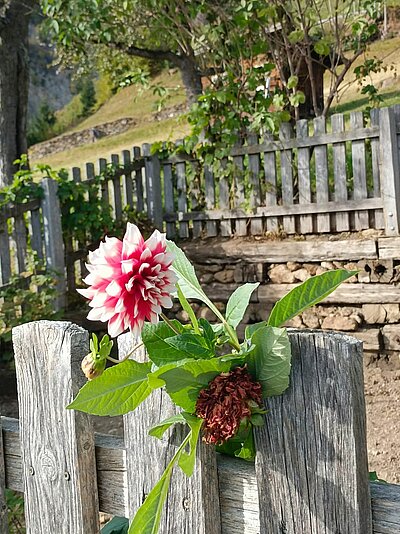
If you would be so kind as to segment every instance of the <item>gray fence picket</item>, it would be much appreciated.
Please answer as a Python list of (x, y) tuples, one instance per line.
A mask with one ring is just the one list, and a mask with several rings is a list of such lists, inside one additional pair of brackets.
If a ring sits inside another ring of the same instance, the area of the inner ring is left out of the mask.
[[(215, 209), (215, 185), (214, 176), (212, 171), (209, 166), (205, 166), (204, 169), (205, 198), (206, 208), (207, 210), (211, 210)], [(207, 237), (215, 237), (217, 234), (217, 225), (216, 221), (206, 221), (206, 225), (205, 232)]]
[(31, 241), (31, 245), (32, 249), (36, 252), (38, 258), (41, 260), (43, 259), (43, 246), (42, 227), (40, 217), (40, 212), (37, 208), (36, 210), (30, 210)]
[[(267, 206), (277, 206), (277, 183), (276, 160), (276, 155), (275, 151), (264, 153), (264, 170), (266, 186), (265, 205)], [(270, 232), (278, 232), (278, 219), (275, 217), (267, 217), (266, 222), (266, 229)], [(264, 137), (265, 142), (270, 142), (273, 138), (272, 134), (266, 133)]]
[[(309, 204), (312, 202), (311, 187), (310, 162), (310, 149), (306, 147), (304, 148), (299, 148), (297, 152), (298, 162), (298, 180), (299, 204)], [(313, 233), (313, 219), (312, 215), (304, 215), (299, 217), (299, 229), (301, 234), (309, 233)], [(296, 122), (296, 137), (299, 138), (308, 137), (309, 135), (308, 120), (300, 120)]]
[[(109, 190), (109, 181), (107, 180), (103, 180), (101, 186), (101, 195), (103, 203), (109, 205), (110, 201)], [(107, 160), (104, 158), (99, 158), (98, 162), (98, 166), (99, 174), (102, 174), (106, 172), (107, 166)]]
[(163, 215), (162, 204), (161, 183), (161, 179), (160, 175), (161, 171), (160, 162), (157, 155), (151, 155), (150, 144), (142, 144), (142, 152), (145, 159), (145, 169), (146, 191), (147, 214), (150, 219), (159, 230), (163, 230)]
[[(353, 171), (354, 193), (354, 199), (357, 200), (368, 198), (366, 176), (366, 165), (365, 142), (364, 140), (352, 141), (352, 159)], [(368, 211), (356, 211), (354, 217), (355, 229), (360, 230), (369, 228), (369, 218)], [(363, 116), (362, 112), (352, 112), (350, 115), (350, 124), (352, 129), (363, 128)]]
[[(251, 185), (250, 200), (250, 208), (254, 209), (261, 205), (261, 195), (260, 172), (260, 153), (249, 154), (249, 169), (250, 175), (249, 180)], [(263, 221), (261, 217), (259, 218), (252, 218), (250, 222), (250, 230), (252, 235), (261, 235), (264, 233), (263, 226)], [(247, 138), (249, 147), (258, 144), (258, 136), (255, 134), (249, 134)]]
[[(115, 217), (117, 221), (122, 219), (122, 202), (121, 181), (121, 177), (118, 172), (112, 179), (114, 198), (115, 213)], [(120, 165), (120, 160), (119, 155), (115, 154), (111, 154), (111, 163), (118, 169)]]
[[(135, 178), (134, 178), (136, 197), (136, 208), (138, 212), (144, 212), (144, 197), (143, 178), (142, 169), (137, 169), (135, 172)], [(138, 160), (141, 156), (141, 151), (140, 147), (135, 146), (133, 149), (133, 154), (134, 160)]]
[[(124, 204), (133, 207), (133, 189), (132, 174), (129, 170), (125, 170), (124, 177), (124, 187), (125, 193)], [(127, 169), (131, 163), (131, 152), (128, 150), (122, 150), (122, 159), (125, 169)]]
[(27, 252), (27, 231), (26, 224), (24, 219), (24, 215), (20, 215), (14, 219), (13, 235), (16, 247), (16, 257), (17, 261), (18, 273), (22, 273), (26, 270)]
[[(280, 157), (281, 170), (282, 192), (282, 204), (285, 206), (294, 204), (293, 171), (292, 150), (281, 150)], [(291, 216), (283, 216), (283, 228), (285, 232), (291, 234), (296, 232), (295, 223), (295, 217)], [(279, 135), (281, 140), (292, 139), (292, 129), (290, 123), (282, 123), (280, 129)]]
[[(237, 208), (244, 209), (246, 200), (245, 197), (244, 185), (243, 172), (244, 168), (243, 161), (243, 156), (239, 155), (240, 156), (234, 156), (232, 159), (234, 167), (233, 175), (234, 197), (234, 206)], [(246, 219), (238, 218), (235, 222), (235, 235), (239, 236), (243, 236), (247, 235), (247, 223)], [(241, 139), (239, 138), (237, 142), (236, 146), (241, 146)]]
[[(177, 205), (178, 203), (178, 213), (186, 213), (188, 208), (187, 203), (187, 194), (186, 171), (186, 163), (183, 161), (176, 163), (175, 167), (177, 188), (178, 198)], [(189, 237), (189, 223), (181, 221), (179, 223), (179, 238), (185, 238)], [(178, 140), (176, 143), (177, 146), (181, 146), (184, 142), (182, 140)]]
[[(346, 169), (346, 143), (333, 143), (333, 161), (334, 183), (334, 198), (335, 202), (340, 202), (348, 200)], [(350, 229), (349, 218), (349, 213), (337, 213), (335, 216), (336, 223), (335, 227), (337, 232), (347, 231)], [(341, 133), (345, 131), (344, 114), (334, 114), (331, 118), (332, 132), (336, 133)]]
[(372, 528), (367, 455), (362, 346), (360, 342), (341, 334), (314, 331), (308, 333), (295, 331), (290, 334), (293, 356), (290, 388), (281, 396), (267, 399), (265, 404), (268, 411), (264, 426), (257, 429), (255, 438), (257, 447), (256, 470), (260, 504), (260, 532), (272, 533), (283, 532), (303, 533), (336, 532), (343, 534), (372, 534)]
[(22, 454), (25, 506), (26, 532), (76, 534), (99, 534), (99, 519), (94, 442), (94, 437), (89, 416), (80, 412), (65, 410), (84, 379), (79, 364), (89, 349), (87, 332), (71, 323), (61, 322), (40, 321), (19, 326), (12, 331), (18, 384), (20, 435)]
[[(81, 169), (77, 167), (73, 167), (72, 170), (72, 174), (74, 182), (77, 183), (81, 182), (82, 178), (81, 173)], [(79, 262), (80, 272), (80, 276), (82, 279), (86, 277), (87, 273), (87, 270), (85, 265), (85, 261), (81, 258)], [(74, 245), (77, 245), (71, 241), (72, 245), (69, 245), (71, 244), (67, 242), (67, 251), (68, 253), (73, 250)], [(78, 247), (81, 251), (82, 250), (86, 247), (86, 243), (81, 241), (78, 241)]]
[(383, 208), (385, 228), (385, 234), (389, 236), (395, 236), (400, 234), (400, 172), (399, 151), (397, 141), (396, 120), (393, 108), (382, 108), (380, 112), (380, 133), (381, 189), (381, 194), (383, 202)]
[[(164, 163), (162, 166), (163, 171), (164, 185), (164, 200), (165, 212), (169, 214), (175, 214), (175, 209), (174, 192), (173, 181), (172, 164), (168, 163)], [(166, 222), (166, 233), (168, 238), (174, 238), (176, 235), (176, 222)]]
[(4, 285), (8, 283), (10, 279), (12, 271), (11, 268), (10, 240), (8, 232), (7, 224), (3, 224), (0, 228), (0, 285)]
[[(228, 176), (221, 176), (218, 181), (219, 189), (219, 206), (221, 210), (230, 210), (230, 181)], [(222, 237), (228, 237), (232, 235), (232, 225), (231, 220), (220, 220), (220, 232)], [(227, 161), (225, 157), (221, 164), (223, 169), (226, 169)]]
[(6, 487), (5, 470), (4, 452), (2, 430), (1, 416), (0, 419), (0, 532), (3, 534), (8, 534), (9, 531), (8, 526), (8, 508), (6, 500), (5, 491)]
[[(373, 195), (376, 199), (381, 197), (380, 174), (380, 145), (379, 138), (372, 138), (371, 141), (371, 151), (373, 183)], [(374, 215), (374, 227), (377, 229), (384, 229), (384, 219), (382, 210), (375, 210)], [(375, 127), (379, 127), (380, 119), (379, 121), (380, 114), (380, 110), (375, 108), (370, 111), (371, 125)]]
[[(315, 154), (316, 187), (316, 199), (317, 203), (324, 203), (329, 201), (328, 170), (327, 144), (316, 146), (314, 150)], [(329, 232), (331, 229), (329, 214), (319, 214), (317, 217), (317, 232)], [(321, 117), (314, 118), (314, 134), (319, 135), (326, 133), (326, 124), (325, 117)]]

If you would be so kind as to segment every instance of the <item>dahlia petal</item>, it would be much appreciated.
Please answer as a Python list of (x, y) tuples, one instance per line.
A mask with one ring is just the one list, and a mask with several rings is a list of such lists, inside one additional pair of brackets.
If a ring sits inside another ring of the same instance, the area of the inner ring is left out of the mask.
[(107, 295), (111, 296), (112, 297), (116, 297), (120, 296), (123, 290), (122, 289), (120, 285), (116, 280), (113, 280), (107, 285), (106, 290)]
[(108, 332), (111, 338), (112, 337), (116, 337), (124, 331), (123, 324), (123, 314), (121, 317), (121, 314), (116, 314), (109, 320), (108, 325)]
[(107, 301), (109, 298), (107, 294), (108, 293), (101, 292), (97, 292), (95, 296), (93, 298), (89, 305), (92, 307), (100, 307), (104, 305)]
[(115, 306), (115, 311), (116, 313), (120, 313), (125, 312), (127, 308), (126, 307), (123, 297), (119, 298)]
[(91, 288), (86, 288), (84, 289), (77, 289), (78, 294), (79, 293), (86, 298), (91, 299), (92, 299), (96, 292)]
[(144, 240), (137, 226), (131, 223), (127, 223), (127, 229), (125, 235), (123, 239), (122, 254), (122, 258), (125, 259), (129, 258), (138, 248), (143, 246)]
[(102, 309), (104, 308), (92, 308), (88, 314), (87, 317), (87, 319), (96, 321), (101, 319), (104, 310)]
[(158, 230), (155, 230), (151, 236), (147, 239), (145, 243), (147, 248), (149, 248), (152, 252), (156, 251), (159, 252), (159, 247), (165, 248), (166, 244), (165, 243), (165, 234), (161, 234)]
[(146, 260), (150, 259), (152, 256), (152, 254), (150, 250), (151, 249), (145, 248), (142, 252), (140, 257), (140, 261), (143, 262)]

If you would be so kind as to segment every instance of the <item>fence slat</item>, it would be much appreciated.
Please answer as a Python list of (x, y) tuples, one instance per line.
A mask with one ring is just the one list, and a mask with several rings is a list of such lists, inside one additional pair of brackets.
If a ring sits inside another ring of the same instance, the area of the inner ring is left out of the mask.
[[(124, 174), (125, 180), (125, 197), (124, 201), (127, 206), (133, 207), (133, 191), (132, 172), (126, 170)], [(122, 150), (122, 158), (124, 167), (127, 168), (131, 163), (131, 154), (129, 150)]]
[(8, 509), (6, 501), (5, 492), (6, 485), (5, 474), (5, 467), (2, 428), (1, 417), (0, 419), (0, 532), (3, 534), (8, 534), (9, 531), (8, 526)]
[[(249, 155), (249, 169), (250, 173), (249, 180), (251, 186), (250, 197), (250, 208), (257, 208), (261, 203), (260, 169), (260, 153)], [(251, 219), (250, 226), (252, 236), (253, 235), (263, 235), (263, 221), (261, 217), (259, 218)], [(255, 134), (250, 134), (247, 139), (249, 146), (256, 145), (258, 144), (258, 136)]]
[[(109, 181), (105, 179), (102, 181), (101, 188), (101, 194), (102, 200), (104, 204), (109, 205)], [(107, 166), (107, 160), (104, 158), (100, 158), (98, 162), (98, 166), (99, 172), (100, 174), (104, 174), (106, 172)]]
[[(333, 146), (333, 161), (334, 183), (334, 196), (335, 202), (339, 202), (348, 200), (347, 184), (346, 179), (346, 143), (335, 143)], [(350, 227), (349, 222), (349, 213), (337, 213), (335, 216), (337, 232), (348, 231)], [(344, 118), (343, 114), (334, 114), (331, 118), (332, 130), (335, 134), (337, 132), (339, 133), (344, 132), (345, 128)]]
[(27, 252), (27, 230), (25, 222), (23, 215), (15, 218), (14, 221), (14, 237), (16, 248), (17, 265), (19, 273), (24, 272), (26, 268)]
[[(277, 188), (276, 165), (276, 154), (274, 150), (273, 152), (265, 152), (263, 156), (264, 158), (264, 168), (266, 187), (265, 206), (277, 206)], [(266, 224), (266, 228), (268, 232), (274, 232), (278, 231), (278, 219), (275, 217), (267, 217)], [(273, 136), (270, 132), (265, 135), (265, 142), (272, 142)]]
[[(121, 177), (122, 176), (118, 175), (113, 177), (112, 182), (113, 186), (114, 198), (115, 213), (115, 217), (117, 221), (122, 219), (122, 202), (121, 181)], [(111, 154), (111, 162), (117, 169), (120, 164), (119, 157), (117, 154)]]
[[(371, 141), (371, 154), (372, 164), (373, 186), (373, 194), (375, 198), (381, 198), (380, 173), (380, 153), (379, 138), (372, 138)], [(377, 229), (384, 229), (384, 219), (382, 210), (375, 210), (374, 215), (374, 227)], [(375, 127), (379, 127), (380, 118), (380, 110), (375, 108), (370, 111), (371, 125)]]
[[(195, 178), (190, 188), (191, 211), (195, 211), (199, 206), (198, 200), (201, 194), (201, 186), (199, 169), (195, 162), (190, 162)], [(203, 226), (202, 221), (193, 221), (193, 237), (198, 238), (202, 236)]]
[(344, 335), (316, 331), (307, 333), (294, 331), (290, 333), (293, 356), (293, 361), (290, 388), (280, 397), (272, 397), (265, 402), (269, 413), (265, 418), (265, 426), (256, 430), (256, 444), (257, 448), (256, 471), (260, 503), (260, 532), (318, 533), (323, 532), (347, 534), (370, 534), (372, 530), (365, 422), (365, 406), (363, 386), (363, 356), (360, 342)]
[[(168, 163), (163, 165), (164, 189), (164, 201), (165, 209), (166, 213), (175, 213), (174, 190), (172, 178), (172, 165)], [(174, 238), (176, 234), (176, 229), (175, 222), (166, 222), (166, 233), (168, 238)]]
[[(160, 478), (165, 468), (171, 459), (182, 436), (180, 427), (169, 432), (160, 440), (148, 436), (148, 429), (160, 421), (177, 413), (177, 409), (171, 402), (166, 392), (160, 389), (156, 391), (132, 413), (123, 416), (127, 469), (127, 516), (132, 517), (143, 502), (145, 497)], [(192, 533), (201, 534), (221, 534), (220, 510), (216, 456), (214, 449), (200, 442), (198, 448), (195, 471), (191, 478), (187, 478), (178, 468), (173, 473), (170, 490), (160, 524), (160, 534)], [(129, 333), (118, 337), (119, 354), (121, 358), (131, 350), (133, 336)], [(143, 350), (141, 354), (135, 353), (135, 359), (141, 361), (146, 358)], [(143, 461), (144, 455), (147, 460)]]
[[(144, 199), (143, 178), (142, 169), (137, 169), (135, 172), (135, 178), (136, 204), (136, 208), (138, 212), (144, 212)], [(133, 152), (134, 160), (140, 159), (141, 155), (141, 151), (140, 147), (133, 147)]]
[[(177, 182), (178, 202), (178, 211), (185, 213), (187, 212), (187, 195), (186, 172), (186, 162), (181, 162), (176, 164), (175, 169)], [(179, 222), (179, 237), (184, 238), (189, 237), (189, 226), (187, 222)], [(181, 146), (183, 144), (183, 140), (178, 140), (176, 143), (177, 146)]]
[[(232, 158), (234, 167), (233, 177), (234, 191), (234, 205), (235, 207), (244, 209), (245, 205), (244, 179), (243, 172), (244, 167), (243, 164), (243, 156), (235, 156)], [(243, 236), (247, 235), (247, 224), (246, 220), (242, 219), (237, 219), (235, 222), (235, 235), (239, 236)], [(239, 138), (237, 142), (236, 146), (241, 146), (241, 138)]]
[[(353, 170), (354, 192), (354, 200), (361, 200), (367, 198), (366, 168), (365, 147), (365, 140), (352, 141), (352, 158)], [(360, 211), (355, 213), (355, 229), (360, 230), (369, 228), (369, 216), (367, 211)], [(350, 115), (350, 124), (352, 129), (363, 128), (363, 116), (362, 112), (352, 112)]]
[(397, 137), (395, 115), (393, 108), (382, 108), (380, 112), (380, 140), (381, 172), (380, 176), (381, 180), (381, 194), (384, 206), (383, 210), (384, 214), (385, 230), (385, 234), (389, 236), (399, 235), (400, 231), (400, 172), (399, 153), (397, 145)]
[[(88, 161), (85, 165), (86, 171), (86, 179), (89, 180), (93, 180), (95, 177), (95, 168), (93, 163)], [(91, 188), (91, 189), (89, 193), (89, 203), (94, 203), (96, 205), (99, 192), (100, 191), (96, 191), (96, 188), (94, 188), (92, 183)]]
[[(283, 150), (281, 153), (281, 168), (282, 190), (282, 205), (294, 205), (293, 198), (294, 193), (293, 189), (292, 150)], [(295, 233), (295, 218), (292, 216), (285, 216), (283, 219), (283, 228), (286, 233)], [(292, 138), (292, 129), (290, 123), (282, 123), (280, 129), (279, 135), (281, 140), (286, 140)]]
[(4, 224), (0, 230), (0, 285), (4, 285), (8, 283), (10, 279), (11, 275), (11, 263), (10, 246), (10, 242), (7, 225), (8, 224)]
[[(311, 189), (310, 162), (310, 149), (307, 147), (298, 149), (298, 180), (299, 200), (299, 204), (308, 204), (312, 202)], [(313, 233), (313, 220), (312, 215), (304, 215), (299, 217), (299, 229), (301, 234), (309, 233)], [(309, 137), (309, 132), (308, 121), (304, 119), (296, 122), (296, 134), (297, 138)]]
[(32, 230), (31, 239), (31, 244), (32, 248), (36, 253), (38, 258), (41, 260), (43, 259), (43, 245), (42, 230), (40, 218), (40, 211), (36, 209), (31, 211), (30, 214), (31, 232)]
[[(316, 199), (317, 203), (329, 202), (328, 170), (327, 147), (325, 143), (324, 145), (315, 146), (315, 159), (316, 181)], [(317, 232), (328, 232), (331, 230), (329, 214), (325, 215), (317, 215)], [(326, 126), (325, 117), (321, 117), (314, 118), (314, 130), (316, 135), (326, 134)]]
[[(219, 178), (219, 205), (220, 209), (229, 209), (230, 205), (230, 191), (229, 176), (223, 176)], [(220, 228), (221, 236), (227, 237), (232, 235), (232, 227), (231, 220), (220, 220)], [(221, 165), (225, 171), (227, 164), (226, 158), (224, 158)]]
[(66, 410), (84, 377), (80, 369), (80, 362), (88, 351), (88, 333), (72, 323), (41, 321), (21, 325), (13, 330), (13, 338), (18, 386), (19, 401), (20, 433), (25, 494), (25, 515), (27, 532), (47, 532), (69, 534), (97, 534), (99, 530), (99, 521), (94, 442), (94, 436), (89, 417), (83, 413)]
[(57, 280), (57, 296), (55, 300), (55, 305), (56, 309), (63, 308), (65, 303), (65, 291), (66, 287), (65, 276), (65, 268), (64, 251), (62, 231), (60, 203), (57, 194), (57, 183), (53, 180), (49, 178), (44, 178), (41, 183), (44, 192), (44, 196), (42, 200), (42, 210), (44, 227), (46, 262), (47, 267), (51, 268), (58, 273)]
[[(205, 166), (204, 169), (205, 198), (206, 208), (208, 210), (213, 210), (215, 207), (215, 185), (213, 173), (209, 166)], [(207, 221), (206, 224), (206, 229), (205, 229), (207, 237), (213, 237), (217, 236), (217, 225), (216, 221)]]
[[(72, 170), (72, 174), (74, 182), (77, 183), (81, 182), (82, 178), (81, 173), (81, 169), (77, 167), (73, 167)], [(79, 261), (80, 271), (80, 275), (81, 279), (83, 279), (88, 275), (87, 270), (84, 259), (82, 257)], [(85, 237), (84, 241), (78, 241), (78, 248), (82, 250), (86, 247), (86, 233), (85, 229), (80, 229), (84, 232), (85, 236)], [(67, 244), (67, 248), (69, 249), (69, 244)]]
[(161, 179), (160, 175), (161, 171), (160, 162), (157, 155), (151, 155), (150, 145), (146, 143), (142, 145), (142, 152), (145, 159), (145, 170), (146, 190), (147, 210), (147, 214), (150, 220), (152, 220), (156, 228), (162, 231), (163, 227), (163, 215), (162, 204), (161, 183)]

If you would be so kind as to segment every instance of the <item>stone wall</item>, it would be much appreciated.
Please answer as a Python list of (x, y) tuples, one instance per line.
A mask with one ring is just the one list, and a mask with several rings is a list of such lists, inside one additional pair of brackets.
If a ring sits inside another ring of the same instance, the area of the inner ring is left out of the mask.
[[(182, 246), (193, 262), (198, 276), (207, 294), (223, 310), (231, 292), (244, 282), (261, 282), (254, 294), (244, 320), (244, 325), (266, 320), (275, 301), (299, 283), (314, 275), (338, 268), (358, 270), (358, 274), (344, 284), (325, 301), (290, 321), (286, 325), (298, 328), (324, 329), (347, 332), (363, 341), (367, 364), (378, 363), (400, 369), (400, 239), (373, 236), (366, 239), (333, 241), (327, 238), (311, 240), (303, 247), (296, 240), (268, 241), (257, 242), (246, 239), (215, 240), (192, 242)], [(195, 304), (198, 316), (214, 321), (213, 313), (205, 306)], [(301, 257), (301, 248), (310, 250), (310, 261), (304, 261)], [(189, 317), (176, 306), (175, 311), (180, 320), (187, 321)], [(281, 249), (282, 261), (277, 261)], [(396, 259), (396, 249), (399, 255)], [(318, 250), (321, 256), (318, 260)]]

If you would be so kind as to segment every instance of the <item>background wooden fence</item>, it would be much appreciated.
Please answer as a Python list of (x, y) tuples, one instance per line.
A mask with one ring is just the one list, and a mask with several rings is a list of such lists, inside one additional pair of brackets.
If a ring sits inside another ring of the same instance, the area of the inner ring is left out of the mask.
[[(293, 353), (293, 365), (290, 388), (285, 394), (267, 401), (266, 425), (256, 432), (257, 459), (255, 464), (215, 454), (212, 447), (200, 444), (195, 473), (190, 480), (177, 471), (174, 475), (161, 529), (161, 533), (204, 534), (273, 533), (284, 532), (300, 534), (397, 534), (400, 530), (400, 486), (372, 483), (368, 481), (361, 344), (342, 334), (291, 331), (290, 336)], [(173, 414), (175, 410), (162, 390), (158, 390), (134, 413), (124, 416), (124, 437), (94, 435), (88, 415), (64, 409), (82, 383), (80, 361), (88, 351), (88, 333), (71, 323), (42, 321), (18, 326), (13, 333), (19, 394), (19, 421), (0, 418), (0, 532), (7, 534), (4, 487), (25, 492), (25, 513), (28, 533), (93, 534), (98, 532), (98, 510), (131, 518), (176, 450), (176, 434), (173, 430), (160, 441), (146, 435), (149, 426)], [(127, 334), (118, 338), (121, 358), (131, 346), (131, 336)]]
[[(387, 236), (400, 234), (400, 170), (399, 159), (400, 105), (372, 111), (368, 119), (360, 112), (353, 113), (348, 117), (338, 113), (326, 121), (322, 116), (311, 123), (304, 120), (297, 122), (294, 129), (290, 124), (282, 124), (278, 137), (253, 135), (240, 140), (232, 152), (232, 165), (227, 176), (215, 177), (209, 168), (183, 154), (166, 159), (153, 154), (148, 144), (111, 156), (111, 162), (101, 158), (97, 164), (87, 162), (85, 169), (73, 168), (72, 174), (74, 181), (90, 180), (113, 164), (97, 193), (104, 203), (111, 205), (114, 218), (121, 221), (125, 205), (146, 215), (157, 228), (165, 230), (169, 238), (262, 235), (269, 231), (289, 234), (327, 233), (357, 231), (371, 228), (384, 230)], [(8, 282), (11, 272), (21, 273), (24, 269), (24, 257), (29, 234), (32, 247), (43, 255), (42, 242), (54, 242), (58, 248), (49, 264), (62, 272), (66, 269), (69, 290), (74, 290), (76, 280), (85, 276), (84, 259), (92, 242), (88, 234), (86, 242), (75, 242), (71, 239), (65, 241), (65, 261), (60, 259), (63, 254), (60, 224), (56, 222), (58, 205), (46, 195), (41, 214), (38, 202), (0, 209), (0, 285)], [(52, 224), (46, 224), (46, 205), (51, 207)], [(95, 191), (86, 201), (94, 201)], [(45, 189), (53, 189), (47, 180)], [(51, 255), (45, 250), (49, 261)]]

